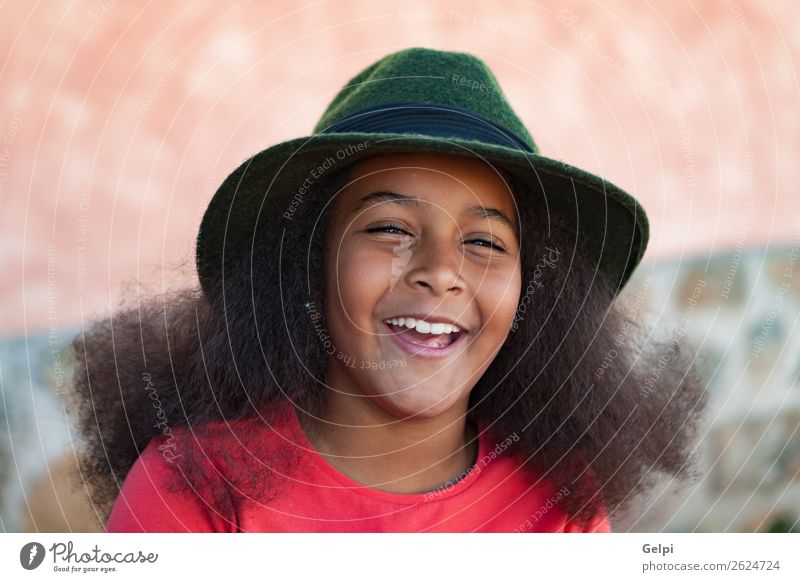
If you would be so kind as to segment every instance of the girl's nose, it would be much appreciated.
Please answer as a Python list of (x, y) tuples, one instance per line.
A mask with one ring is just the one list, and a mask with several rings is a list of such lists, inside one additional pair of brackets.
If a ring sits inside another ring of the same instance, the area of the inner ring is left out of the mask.
[(460, 293), (464, 288), (464, 283), (461, 276), (461, 271), (463, 267), (463, 256), (452, 242), (448, 244), (440, 240), (430, 240), (411, 247), (411, 255), (406, 275), (407, 283), (413, 288), (425, 288), (438, 297), (448, 293)]

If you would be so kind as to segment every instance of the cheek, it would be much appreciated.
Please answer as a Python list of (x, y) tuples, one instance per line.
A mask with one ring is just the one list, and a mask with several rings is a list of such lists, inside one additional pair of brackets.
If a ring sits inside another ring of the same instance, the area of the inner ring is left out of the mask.
[(374, 315), (374, 307), (387, 290), (391, 271), (391, 263), (383, 256), (354, 244), (349, 244), (339, 248), (338, 256), (334, 254), (329, 260), (329, 271), (330, 277), (327, 287), (329, 305), (343, 317), (334, 318), (346, 325), (365, 325)]
[(490, 325), (497, 329), (504, 329), (511, 326), (517, 310), (521, 289), (521, 278), (518, 268), (515, 272), (500, 276), (485, 279), (481, 284), (480, 295), (480, 304), (484, 317), (491, 317)]

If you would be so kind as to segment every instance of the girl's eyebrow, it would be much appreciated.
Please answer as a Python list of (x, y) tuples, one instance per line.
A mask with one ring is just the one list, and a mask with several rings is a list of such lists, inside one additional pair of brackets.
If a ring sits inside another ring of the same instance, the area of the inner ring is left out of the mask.
[[(361, 198), (351, 213), (359, 212), (378, 204), (386, 202), (409, 206), (413, 208), (421, 208), (429, 202), (408, 195), (395, 192), (382, 190), (373, 192)], [(466, 208), (462, 214), (466, 216), (470, 216), (487, 219), (499, 222), (507, 226), (516, 234), (516, 230), (514, 224), (507, 214), (498, 209), (479, 205), (473, 205)]]
[(366, 209), (378, 204), (385, 202), (400, 204), (416, 208), (421, 208), (426, 202), (416, 198), (403, 194), (398, 193), (391, 191), (375, 191), (361, 198), (353, 210), (353, 212)]

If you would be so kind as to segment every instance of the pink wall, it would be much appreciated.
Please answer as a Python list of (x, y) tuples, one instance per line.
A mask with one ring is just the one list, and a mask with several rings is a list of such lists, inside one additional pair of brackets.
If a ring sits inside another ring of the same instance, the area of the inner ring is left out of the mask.
[[(652, 235), (645, 262), (790, 241), (800, 230), (799, 164), (800, 140), (798, 7), (795, 1), (752, 3), (713, 0), (661, 3), (656, 8), (640, 2), (618, 0), (590, 6), (577, 2), (546, 5), (512, 0), (501, 5), (467, 1), (410, 3), (351, 1), (309, 3), (306, 9), (289, 2), (220, 4), (115, 2), (97, 0), (50, 6), (19, 1), (6, 2), (0, 10), (3, 104), (0, 116), (0, 333), (13, 334), (68, 327), (115, 304), (124, 283), (139, 277), (157, 287), (187, 282), (192, 273), (194, 236), (207, 200), (224, 177), (245, 157), (273, 143), (309, 133), (330, 99), (351, 76), (381, 56), (403, 47), (420, 46), (474, 52), (490, 65), (544, 153), (583, 167), (629, 190), (643, 203), (651, 219)], [(181, 276), (170, 267), (180, 261), (186, 266)]]

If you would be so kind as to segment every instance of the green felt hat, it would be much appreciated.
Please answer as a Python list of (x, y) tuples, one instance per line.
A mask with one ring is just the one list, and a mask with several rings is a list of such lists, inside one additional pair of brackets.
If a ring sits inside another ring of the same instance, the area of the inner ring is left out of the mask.
[[(333, 99), (310, 135), (271, 146), (246, 160), (224, 180), (207, 207), (197, 236), (196, 261), (200, 283), (207, 291), (211, 283), (222, 274), (223, 265), (254, 252), (253, 242), (256, 226), (289, 227), (297, 212), (303, 212), (303, 196), (313, 195), (312, 185), (340, 166), (377, 154), (395, 152), (440, 152), (477, 157), (507, 170), (530, 189), (527, 196), (517, 196), (517, 204), (534, 203), (533, 192), (545, 203), (547, 211), (562, 213), (574, 229), (579, 246), (619, 292), (639, 263), (647, 245), (649, 229), (645, 211), (633, 197), (602, 178), (565, 163), (540, 155), (533, 139), (511, 107), (492, 72), (484, 62), (471, 54), (412, 47), (387, 55), (354, 76)], [(266, 199), (273, 198), (270, 208), (284, 210), (264, 212)]]

